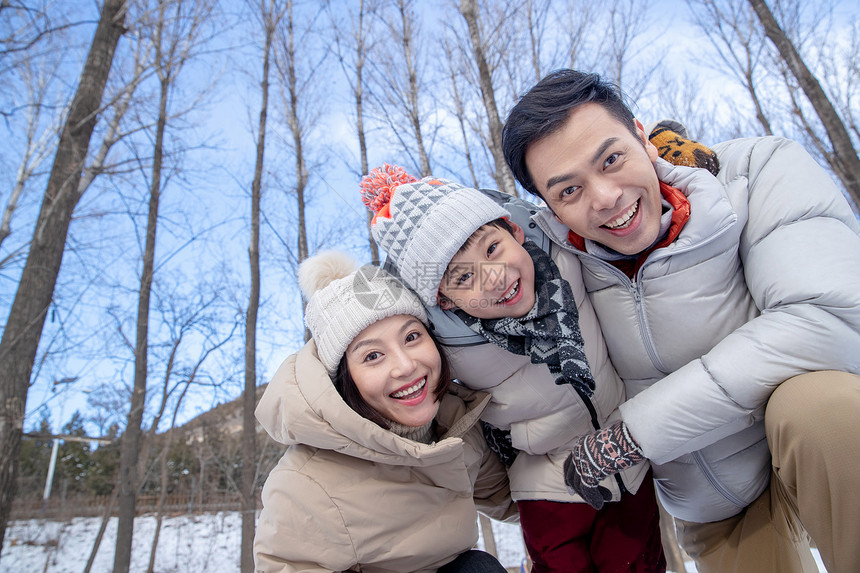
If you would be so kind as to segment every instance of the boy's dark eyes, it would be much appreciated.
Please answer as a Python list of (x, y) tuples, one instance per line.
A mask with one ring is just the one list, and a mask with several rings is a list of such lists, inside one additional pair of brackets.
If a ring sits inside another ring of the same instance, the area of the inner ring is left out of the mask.
[(462, 284), (466, 282), (473, 276), (473, 272), (468, 272), (459, 276), (457, 280), (457, 284)]
[(487, 250), (487, 255), (491, 255), (496, 249), (498, 245), (498, 242), (493, 242), (495, 243), (490, 244)]

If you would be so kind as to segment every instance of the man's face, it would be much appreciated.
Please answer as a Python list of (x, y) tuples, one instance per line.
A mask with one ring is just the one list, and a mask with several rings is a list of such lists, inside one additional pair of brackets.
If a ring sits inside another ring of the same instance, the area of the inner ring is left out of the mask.
[(472, 243), (456, 255), (449, 264), (442, 280), (439, 291), (445, 298), (440, 298), (440, 306), (447, 310), (456, 306), (471, 316), (484, 319), (496, 319), (504, 317), (522, 317), (535, 305), (534, 265), (530, 256), (523, 246), (524, 234), (520, 227), (511, 223), (514, 233), (493, 225), (485, 225), (476, 231), (472, 238)]
[(560, 130), (534, 143), (527, 149), (525, 157), (526, 165), (538, 190), (558, 220), (582, 237), (593, 240), (620, 253), (630, 255), (641, 252), (650, 246), (658, 236), (662, 209), (660, 187), (653, 164), (658, 155), (656, 148), (648, 140), (640, 124), (636, 124), (636, 135), (598, 104), (588, 103), (575, 108)]

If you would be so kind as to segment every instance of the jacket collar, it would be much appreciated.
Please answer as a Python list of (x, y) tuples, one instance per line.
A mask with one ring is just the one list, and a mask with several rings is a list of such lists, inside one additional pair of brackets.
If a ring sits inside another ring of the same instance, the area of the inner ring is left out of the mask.
[(256, 417), (272, 438), (285, 445), (303, 444), (321, 449), (335, 450), (354, 457), (392, 465), (425, 466), (449, 462), (460, 454), (460, 440), (446, 438), (459, 438), (475, 424), (491, 398), (488, 394), (455, 387), (454, 391), (458, 396), (447, 395), (443, 397), (437, 416), (441, 438), (438, 442), (428, 445), (409, 440), (382, 428), (359, 415), (345, 403), (335, 388), (318, 357), (314, 342), (310, 341), (282, 364), (265, 391), (256, 410)]

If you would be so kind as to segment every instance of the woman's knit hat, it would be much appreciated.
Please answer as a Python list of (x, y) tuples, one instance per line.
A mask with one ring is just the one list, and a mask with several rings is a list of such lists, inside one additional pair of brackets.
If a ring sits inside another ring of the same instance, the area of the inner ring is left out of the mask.
[(305, 322), (315, 341), (319, 357), (329, 374), (333, 376), (348, 346), (359, 333), (371, 324), (388, 317), (401, 314), (414, 316), (427, 326), (428, 322), (423, 306), (416, 296), (406, 288), (394, 277), (379, 267), (368, 265), (358, 268), (356, 263), (348, 254), (337, 251), (326, 251), (309, 258), (301, 263), (298, 270), (299, 285), (308, 302), (305, 313)]
[(400, 167), (384, 164), (363, 178), (360, 185), (363, 203), (375, 214), (371, 226), (373, 237), (388, 254), (402, 279), (429, 306), (437, 305), (437, 292), (446, 268), (454, 256), (476, 230), (485, 224), (499, 218), (510, 217), (509, 212), (478, 190), (451, 181), (429, 177), (418, 180)]

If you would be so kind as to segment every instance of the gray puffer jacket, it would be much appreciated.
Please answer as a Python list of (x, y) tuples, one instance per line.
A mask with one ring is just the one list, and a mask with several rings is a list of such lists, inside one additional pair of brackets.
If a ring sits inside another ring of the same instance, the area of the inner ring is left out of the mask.
[(801, 373), (829, 369), (860, 373), (860, 224), (831, 179), (798, 144), (781, 138), (750, 138), (715, 145), (722, 166), (716, 178), (705, 170), (674, 166), (658, 159), (656, 166), (659, 179), (683, 191), (692, 205), (690, 218), (674, 243), (651, 253), (632, 280), (604, 261), (576, 249), (567, 240), (567, 229), (545, 211), (534, 218), (555, 243), (580, 256), (587, 291), (599, 319), (612, 361), (627, 388), (628, 401), (620, 406), (621, 416), (653, 465), (657, 489), (664, 506), (672, 515), (690, 521), (711, 522), (732, 516), (755, 499), (767, 485), (771, 469), (763, 422), (764, 410), (770, 394), (782, 381)]

